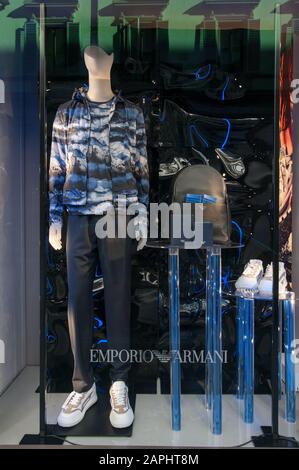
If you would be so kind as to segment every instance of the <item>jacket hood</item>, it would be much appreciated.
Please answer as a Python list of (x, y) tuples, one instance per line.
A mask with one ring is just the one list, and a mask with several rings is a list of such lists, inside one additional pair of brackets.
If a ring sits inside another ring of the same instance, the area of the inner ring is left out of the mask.
[[(85, 83), (81, 85), (81, 87), (75, 89), (72, 95), (72, 99), (76, 101), (84, 102), (84, 101), (87, 97), (88, 90), (89, 88), (88, 84)], [(119, 99), (123, 100), (122, 96), (121, 95), (122, 91), (120, 90), (118, 90), (116, 94), (116, 98)]]

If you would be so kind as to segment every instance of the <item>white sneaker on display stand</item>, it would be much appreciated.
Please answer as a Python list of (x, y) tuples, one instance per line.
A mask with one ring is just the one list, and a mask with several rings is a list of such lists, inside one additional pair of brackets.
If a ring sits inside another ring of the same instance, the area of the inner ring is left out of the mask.
[[(267, 267), (264, 275), (259, 284), (259, 293), (262, 295), (267, 296), (271, 296), (273, 291), (273, 263), (272, 263), (267, 266)], [(286, 292), (287, 288), (287, 284), (286, 271), (283, 262), (279, 262), (279, 293), (281, 294)]]
[(258, 292), (258, 287), (259, 283), (263, 276), (263, 264), (261, 260), (257, 259), (252, 259), (246, 264), (243, 272), (236, 282), (235, 286), (237, 290), (249, 290), (253, 292)]

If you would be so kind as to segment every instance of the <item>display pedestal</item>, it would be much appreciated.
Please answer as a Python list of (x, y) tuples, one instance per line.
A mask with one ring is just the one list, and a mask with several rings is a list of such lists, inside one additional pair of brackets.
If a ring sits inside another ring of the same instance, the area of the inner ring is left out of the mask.
[[(223, 249), (241, 248), (242, 245), (229, 243), (225, 245), (209, 245), (203, 244), (199, 249), (206, 250), (206, 265), (207, 271), (206, 294), (206, 352), (212, 360), (207, 362), (206, 369), (206, 400), (207, 408), (210, 412), (211, 420), (210, 426), (213, 434), (220, 435), (222, 431), (222, 362), (221, 358), (222, 350), (222, 298), (221, 275), (221, 254)], [(182, 250), (195, 249), (180, 240), (147, 240), (147, 247), (168, 250), (169, 314), (169, 319), (171, 358), (170, 366), (171, 402), (171, 410), (172, 430), (181, 431), (181, 366), (179, 357), (180, 349), (180, 287), (179, 252)]]
[[(238, 291), (235, 287), (235, 280), (227, 284), (225, 294), (229, 297), (235, 297), (237, 300), (237, 314), (236, 318), (237, 330), (237, 368), (238, 372), (237, 399), (244, 399), (244, 421), (248, 423), (254, 423), (254, 321), (255, 301), (269, 302), (273, 302), (273, 298), (272, 294), (264, 295), (260, 293), (253, 293), (249, 291)], [(284, 372), (286, 404), (285, 409), (285, 420), (291, 423), (296, 423), (296, 392), (295, 369), (294, 355), (295, 355), (294, 345), (295, 335), (295, 296), (293, 292), (288, 291), (279, 294), (278, 300), (279, 306), (278, 345), (279, 349), (278, 356), (278, 395), (281, 399), (281, 385), (282, 379), (281, 356), (281, 352), (284, 348), (285, 354), (285, 368)]]
[[(119, 429), (113, 428), (110, 423), (109, 416), (111, 410), (109, 394), (105, 393), (100, 395), (99, 395), (97, 403), (88, 410), (83, 420), (78, 425), (68, 428), (61, 427), (56, 424), (47, 424), (46, 429), (46, 434), (50, 436), (66, 436), (70, 437), (72, 436), (105, 437), (132, 437), (133, 423), (129, 428)], [(134, 412), (136, 398), (135, 393), (129, 393), (129, 397), (131, 406)]]
[(30, 434), (25, 434), (19, 443), (19, 445), (35, 445), (33, 446), (40, 445), (62, 445), (64, 442), (64, 438), (67, 436), (60, 437), (60, 438), (53, 436), (46, 436)]
[(278, 435), (279, 436), (274, 436), (272, 432), (272, 428), (267, 426), (263, 426), (261, 427), (263, 434), (259, 436), (252, 436), (252, 440), (255, 447), (260, 447), (267, 448), (271, 447), (282, 448), (299, 448), (299, 442), (295, 440), (295, 438), (290, 437), (286, 437)]
[[(70, 438), (75, 436), (94, 437), (131, 437), (134, 423), (130, 427), (122, 429), (113, 428), (110, 423), (109, 416), (111, 408), (109, 395), (106, 390), (104, 393), (98, 394), (98, 402), (88, 410), (83, 420), (78, 425), (68, 428), (61, 427), (56, 424), (47, 424), (45, 430), (45, 435), (34, 435), (26, 434), (20, 442), (20, 445), (59, 445), (63, 444), (66, 437)], [(129, 398), (132, 409), (135, 411), (136, 395), (132, 388), (129, 392)]]

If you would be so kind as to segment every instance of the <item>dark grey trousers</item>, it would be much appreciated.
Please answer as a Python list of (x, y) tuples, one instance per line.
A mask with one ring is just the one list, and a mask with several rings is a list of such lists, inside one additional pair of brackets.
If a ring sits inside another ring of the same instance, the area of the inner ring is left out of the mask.
[[(93, 328), (93, 303), (92, 290), (96, 267), (99, 261), (104, 279), (105, 310), (108, 345), (108, 349), (117, 351), (130, 350), (130, 305), (132, 240), (128, 238), (112, 238), (98, 239), (95, 233), (95, 225), (101, 216), (91, 215), (68, 215), (66, 248), (68, 283), (68, 321), (71, 344), (74, 358), (73, 389), (78, 392), (88, 391), (94, 382), (90, 358), (90, 351), (92, 346)], [(130, 366), (129, 362), (126, 362), (126, 354), (122, 354), (121, 359), (115, 358), (111, 365), (110, 374), (112, 381), (119, 380), (126, 380)]]

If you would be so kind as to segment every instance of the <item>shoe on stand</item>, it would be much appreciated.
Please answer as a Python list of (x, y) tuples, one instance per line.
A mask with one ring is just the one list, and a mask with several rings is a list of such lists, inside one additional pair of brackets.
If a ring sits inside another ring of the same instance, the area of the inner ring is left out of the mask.
[[(263, 296), (271, 296), (273, 291), (273, 263), (272, 263), (267, 266), (267, 267), (264, 275), (259, 284), (259, 293)], [(282, 294), (286, 292), (287, 288), (287, 280), (285, 267), (283, 262), (279, 262), (279, 294)]]
[(235, 284), (236, 289), (240, 291), (241, 290), (248, 290), (254, 293), (258, 292), (258, 287), (261, 280), (263, 276), (263, 264), (261, 260), (255, 259), (251, 259), (245, 266), (244, 270), (242, 274), (238, 279)]

